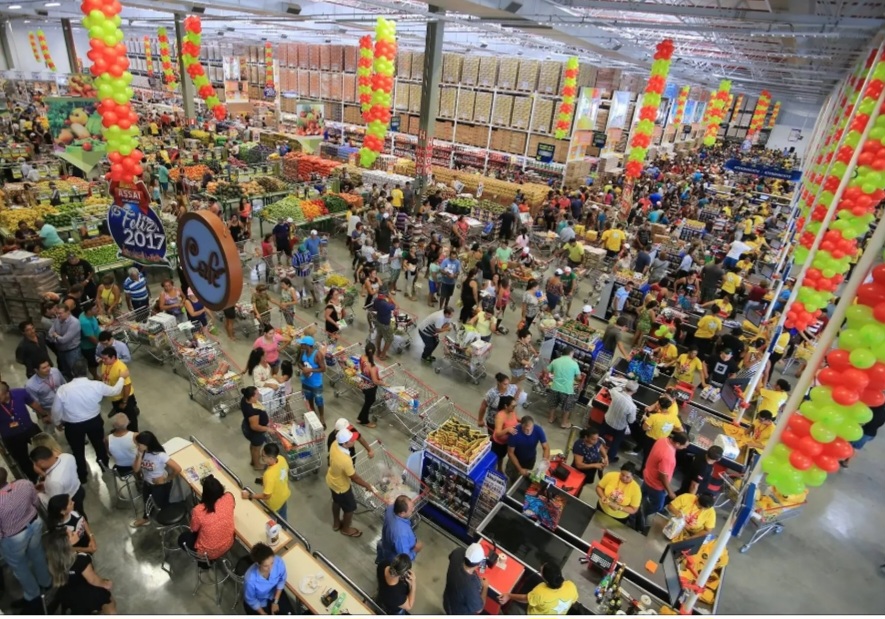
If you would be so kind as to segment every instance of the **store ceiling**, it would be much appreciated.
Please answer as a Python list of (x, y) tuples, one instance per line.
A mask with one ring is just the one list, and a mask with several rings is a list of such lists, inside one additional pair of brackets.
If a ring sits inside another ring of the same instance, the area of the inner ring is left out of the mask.
[[(430, 13), (427, 4), (411, 0), (339, 0), (284, 2), (277, 0), (123, 0), (127, 31), (142, 35), (169, 21), (169, 12), (194, 13), (194, 7), (205, 7), (203, 18), (208, 39), (222, 35), (227, 42), (253, 42), (262, 39), (312, 42), (355, 42), (360, 35), (371, 32), (375, 18), (382, 14), (397, 21), (401, 48), (423, 49), (425, 24), (428, 19), (445, 20), (445, 50), (559, 59), (574, 55), (602, 67), (608, 66), (646, 74), (655, 44), (663, 37), (673, 38), (676, 48), (671, 72), (677, 80), (713, 87), (723, 78), (734, 80), (733, 91), (754, 94), (764, 87), (778, 98), (806, 105), (819, 104), (885, 24), (885, 0), (435, 0), (435, 4), (445, 10), (445, 16)], [(79, 18), (79, 0), (40, 1), (20, 0), (14, 4), (4, 1), (0, 14), (15, 19)]]

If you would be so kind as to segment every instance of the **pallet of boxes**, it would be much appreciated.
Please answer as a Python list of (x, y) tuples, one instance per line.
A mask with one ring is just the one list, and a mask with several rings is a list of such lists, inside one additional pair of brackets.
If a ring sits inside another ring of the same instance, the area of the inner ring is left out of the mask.
[(651, 228), (653, 237), (653, 243), (658, 244), (666, 244), (672, 242), (668, 232), (667, 226), (655, 223), (656, 224), (651, 224)]
[(41, 305), (43, 293), (56, 292), (60, 287), (60, 280), (53, 268), (52, 260), (27, 251), (18, 250), (4, 254), (0, 260), (0, 298), (2, 302), (0, 309), (0, 319), (4, 324), (17, 326), (22, 321), (30, 320), (39, 325), (41, 315)]

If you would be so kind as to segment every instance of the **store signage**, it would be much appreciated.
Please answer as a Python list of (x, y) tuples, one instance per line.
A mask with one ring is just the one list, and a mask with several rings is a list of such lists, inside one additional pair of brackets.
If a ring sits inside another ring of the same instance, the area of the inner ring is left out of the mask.
[(395, 132), (400, 132), (400, 127), (401, 119), (399, 115), (392, 115), (390, 121), (390, 131)]
[(536, 157), (536, 161), (544, 163), (548, 163), (552, 162), (555, 149), (555, 145), (551, 144), (539, 143), (537, 146)]
[(113, 203), (107, 212), (107, 224), (110, 234), (119, 248), (120, 257), (145, 265), (168, 265), (166, 254), (167, 239), (163, 224), (156, 212), (150, 208), (149, 191), (143, 182), (126, 183), (111, 181), (109, 190)]
[(687, 134), (691, 133), (692, 129), (692, 126), (688, 124), (684, 125), (682, 129), (683, 134)]
[(232, 306), (239, 300), (243, 286), (242, 265), (238, 249), (227, 227), (219, 217), (208, 211), (187, 212), (179, 221), (177, 240), (179, 264), (191, 288), (204, 306), (214, 311), (220, 311)]
[(742, 163), (739, 159), (734, 158), (727, 161), (724, 165), (725, 168), (735, 172), (749, 174), (764, 177), (796, 182), (800, 180), (802, 174), (800, 170), (788, 170), (784, 168), (749, 164)]
[(605, 147), (607, 140), (607, 136), (605, 132), (599, 131), (593, 131), (592, 143), (594, 147), (602, 149), (601, 148)]

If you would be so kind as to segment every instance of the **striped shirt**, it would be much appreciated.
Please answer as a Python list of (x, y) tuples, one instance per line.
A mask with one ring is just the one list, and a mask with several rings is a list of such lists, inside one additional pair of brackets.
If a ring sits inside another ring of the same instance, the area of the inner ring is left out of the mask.
[(309, 276), (313, 266), (311, 254), (305, 251), (297, 251), (292, 258), (292, 265), (296, 272), (296, 276), (301, 277), (305, 277)]
[(37, 515), (36, 508), (38, 497), (34, 484), (26, 480), (18, 480), (10, 483), (0, 490), (0, 538), (9, 538), (21, 532)]
[(636, 420), (637, 408), (636, 403), (633, 401), (632, 396), (618, 389), (614, 389), (610, 391), (611, 402), (604, 418), (606, 424), (614, 430), (620, 431), (625, 429)]
[(126, 294), (128, 294), (133, 301), (143, 301), (148, 300), (149, 296), (146, 279), (143, 277), (133, 281), (131, 277), (127, 277), (123, 283), (123, 287)]

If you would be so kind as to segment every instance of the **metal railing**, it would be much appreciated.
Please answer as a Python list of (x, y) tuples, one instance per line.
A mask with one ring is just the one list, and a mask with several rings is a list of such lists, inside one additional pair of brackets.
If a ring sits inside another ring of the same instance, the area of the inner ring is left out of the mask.
[(363, 598), (361, 602), (372, 610), (376, 614), (382, 615), (386, 614), (382, 608), (361, 588), (357, 585), (335, 565), (319, 551), (313, 551), (312, 556), (326, 565), (327, 568), (329, 569), (353, 591)]

